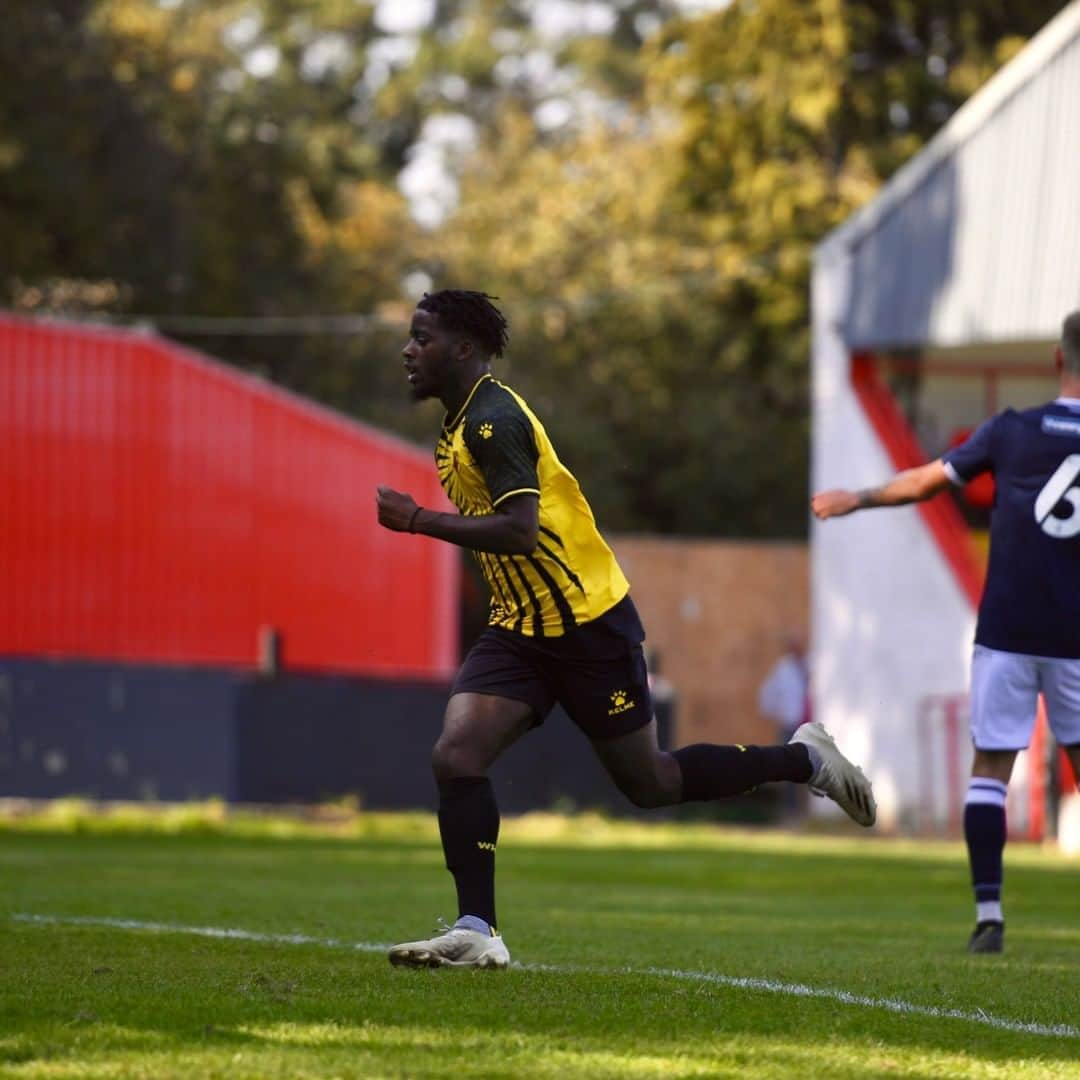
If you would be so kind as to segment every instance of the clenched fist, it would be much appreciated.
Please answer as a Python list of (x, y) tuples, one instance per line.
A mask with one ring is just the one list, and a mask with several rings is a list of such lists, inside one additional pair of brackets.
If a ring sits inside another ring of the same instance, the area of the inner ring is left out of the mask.
[(378, 486), (376, 496), (377, 511), (379, 524), (394, 531), (408, 532), (412, 530), (415, 515), (419, 508), (412, 496), (406, 493), (401, 493), (385, 486)]
[(835, 489), (815, 494), (811, 501), (811, 508), (816, 517), (822, 520), (833, 517), (844, 516), (860, 508), (858, 496), (855, 492), (841, 489)]

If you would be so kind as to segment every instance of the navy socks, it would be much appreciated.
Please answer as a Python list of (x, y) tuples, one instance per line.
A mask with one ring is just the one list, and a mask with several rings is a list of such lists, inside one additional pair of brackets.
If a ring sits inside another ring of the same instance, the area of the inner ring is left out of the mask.
[(968, 788), (964, 812), (964, 827), (976, 904), (976, 922), (981, 923), (989, 921), (1002, 922), (1001, 891), (1003, 876), (1003, 851), (1006, 840), (1006, 816), (1005, 805), (1007, 785), (1001, 781), (979, 777), (972, 777)]

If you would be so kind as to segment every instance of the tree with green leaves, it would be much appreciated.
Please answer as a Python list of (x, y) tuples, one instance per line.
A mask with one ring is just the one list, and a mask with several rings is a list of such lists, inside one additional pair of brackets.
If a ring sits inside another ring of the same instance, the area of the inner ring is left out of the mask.
[[(10, 0), (0, 41), (0, 289), (7, 304), (24, 310), (171, 316), (163, 325), (195, 345), (366, 419), (420, 439), (430, 426), (407, 407), (397, 354), (417, 283), (462, 284), (498, 292), (513, 318), (512, 376), (542, 412), (608, 528), (740, 536), (796, 536), (805, 530), (809, 277), (812, 248), (920, 148), (971, 93), (1062, 5), (1061, 0), (978, 0), (961, 8), (914, 0), (738, 0), (708, 14), (682, 17), (677, 0), (616, 0), (544, 7), (524, 0), (437, 0), (427, 23), (403, 31), (390, 25), (395, 8), (370, 0)], [(179, 316), (270, 317), (364, 314), (355, 334), (295, 333), (206, 334)], [(406, 197), (439, 132), (450, 131), (435, 216), (418, 220), (418, 202)]]

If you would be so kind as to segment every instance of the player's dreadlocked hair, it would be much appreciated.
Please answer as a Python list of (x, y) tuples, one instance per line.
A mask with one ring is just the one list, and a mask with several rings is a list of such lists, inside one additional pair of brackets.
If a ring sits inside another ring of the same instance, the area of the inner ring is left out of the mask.
[(438, 316), (441, 326), (447, 330), (461, 334), (474, 342), (487, 355), (501, 358), (508, 342), (508, 323), (501, 311), (490, 302), (497, 298), (483, 292), (468, 290), (446, 289), (431, 293), (425, 293), (417, 307)]

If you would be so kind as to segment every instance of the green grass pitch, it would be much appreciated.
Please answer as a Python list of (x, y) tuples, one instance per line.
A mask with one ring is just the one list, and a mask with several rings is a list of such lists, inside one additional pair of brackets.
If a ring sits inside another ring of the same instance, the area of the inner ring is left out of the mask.
[(157, 814), (129, 810), (102, 817), (70, 806), (37, 816), (0, 819), (0, 1077), (172, 1077), (658, 1077), (984, 1077), (1019, 1078), (1080, 1077), (1080, 863), (1023, 845), (1009, 846), (1006, 871), (1007, 953), (999, 958), (965, 954), (972, 908), (963, 851), (957, 844), (894, 842), (865, 834), (830, 837), (544, 816), (505, 821), (500, 846), (500, 918), (516, 965), (509, 972), (413, 971), (390, 968), (381, 947), (429, 932), (438, 916), (452, 917), (452, 888), (429, 817), (355, 814), (326, 825), (229, 815), (214, 807)]

